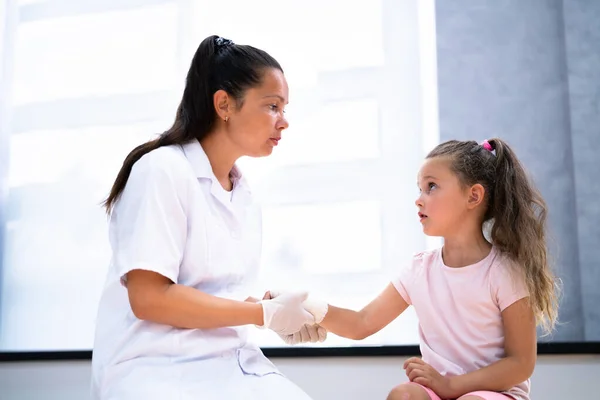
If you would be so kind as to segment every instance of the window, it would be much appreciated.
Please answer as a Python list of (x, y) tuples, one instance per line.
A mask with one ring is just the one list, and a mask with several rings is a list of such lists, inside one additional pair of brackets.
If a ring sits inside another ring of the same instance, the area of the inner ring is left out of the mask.
[[(4, 234), (1, 246), (0, 351), (79, 350), (92, 347), (96, 309), (110, 256), (105, 215), (99, 206), (128, 151), (168, 127), (173, 119), (191, 57), (202, 38), (214, 33), (267, 50), (282, 63), (290, 85), (289, 128), (273, 156), (266, 159), (244, 159), (239, 162), (264, 206), (264, 245), (261, 284), (266, 288), (304, 287), (340, 306), (360, 308), (373, 298), (412, 254), (433, 245), (421, 233), (412, 204), (416, 196), (415, 175), (425, 150), (437, 141), (437, 99), (435, 93), (435, 37), (433, 1), (359, 0), (350, 7), (342, 0), (273, 3), (230, 0), (225, 14), (219, 2), (163, 0), (80, 1), (32, 0), (8, 2), (7, 19), (2, 44), (2, 110), (0, 175), (7, 191), (0, 206)], [(382, 331), (360, 343), (332, 336), (320, 346), (417, 344), (416, 318), (411, 310)], [(263, 346), (285, 346), (269, 331), (254, 331), (255, 339)]]

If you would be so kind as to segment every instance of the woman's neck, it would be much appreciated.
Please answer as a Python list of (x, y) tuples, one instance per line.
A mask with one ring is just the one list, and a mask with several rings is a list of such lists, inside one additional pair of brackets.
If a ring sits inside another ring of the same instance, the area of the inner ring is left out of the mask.
[(225, 140), (223, 140), (216, 134), (212, 134), (199, 141), (209, 160), (212, 169), (215, 176), (223, 188), (228, 191), (232, 190), (233, 186), (230, 175), (236, 161), (239, 157), (233, 149), (233, 146)]

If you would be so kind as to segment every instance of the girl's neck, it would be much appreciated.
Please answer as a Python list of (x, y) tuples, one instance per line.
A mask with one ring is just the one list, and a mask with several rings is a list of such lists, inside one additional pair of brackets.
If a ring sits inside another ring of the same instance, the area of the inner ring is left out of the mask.
[(480, 235), (470, 235), (451, 237), (445, 237), (442, 253), (444, 264), (450, 267), (462, 267), (474, 264), (483, 259), (488, 255), (491, 250), (492, 246), (485, 238), (482, 231)]

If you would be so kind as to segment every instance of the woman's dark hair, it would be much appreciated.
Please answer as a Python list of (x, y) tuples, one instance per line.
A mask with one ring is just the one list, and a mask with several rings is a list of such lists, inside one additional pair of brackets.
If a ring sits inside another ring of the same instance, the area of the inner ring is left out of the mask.
[(155, 139), (135, 147), (125, 159), (108, 196), (103, 204), (109, 214), (125, 187), (133, 166), (142, 156), (162, 146), (187, 143), (194, 139), (201, 140), (212, 131), (217, 116), (213, 101), (213, 94), (219, 90), (225, 90), (241, 107), (246, 89), (258, 86), (261, 82), (265, 71), (272, 68), (282, 71), (280, 64), (265, 51), (246, 45), (238, 45), (227, 39), (214, 35), (208, 37), (201, 42), (192, 60), (186, 79), (186, 83), (181, 102), (178, 107), (173, 126)]
[(549, 333), (557, 320), (558, 312), (558, 281), (550, 267), (546, 237), (547, 207), (545, 201), (528, 176), (523, 166), (510, 146), (504, 141), (498, 138), (486, 140), (481, 145), (474, 141), (448, 141), (439, 145), (428, 154), (427, 158), (443, 157), (449, 160), (451, 169), (465, 186), (480, 184), (485, 188), (485, 211), (482, 223), (491, 221), (491, 242), (497, 249), (511, 260), (522, 274), (530, 295), (529, 300), (539, 324)]

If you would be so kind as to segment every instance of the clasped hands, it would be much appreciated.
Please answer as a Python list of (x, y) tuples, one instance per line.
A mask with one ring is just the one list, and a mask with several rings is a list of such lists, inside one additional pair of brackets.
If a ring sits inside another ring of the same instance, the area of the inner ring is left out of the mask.
[(278, 334), (285, 343), (291, 345), (310, 342), (312, 343), (323, 342), (327, 336), (327, 330), (319, 325), (327, 313), (328, 307), (327, 303), (313, 299), (308, 299), (308, 292), (280, 292), (271, 290), (266, 292), (263, 298), (259, 303), (262, 304), (263, 310), (264, 325), (262, 327), (271, 329)]

